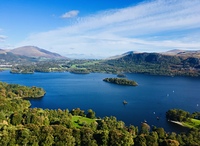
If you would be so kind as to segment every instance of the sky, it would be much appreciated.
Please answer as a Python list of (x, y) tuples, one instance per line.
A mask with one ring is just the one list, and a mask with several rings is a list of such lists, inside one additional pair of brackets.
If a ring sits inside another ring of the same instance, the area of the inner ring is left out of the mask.
[(0, 0), (0, 49), (12, 49), (23, 46), (34, 46), (72, 58), (106, 58), (112, 56), (119, 55), (129, 51), (144, 52), (163, 52), (174, 49), (187, 50), (200, 50), (200, 0)]

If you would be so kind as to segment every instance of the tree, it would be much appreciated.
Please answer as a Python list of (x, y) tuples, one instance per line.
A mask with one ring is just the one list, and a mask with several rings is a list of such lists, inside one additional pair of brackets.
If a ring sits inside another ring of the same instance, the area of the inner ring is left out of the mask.
[(21, 124), (22, 120), (22, 114), (18, 112), (16, 112), (12, 114), (10, 118), (11, 120), (11, 124), (16, 125)]
[(179, 142), (175, 140), (167, 139), (168, 140), (164, 140), (162, 144), (162, 146), (179, 146)]
[(24, 129), (18, 129), (16, 132), (16, 138), (17, 142), (16, 143), (20, 145), (27, 145), (29, 141), (30, 137), (30, 130), (26, 128), (22, 128)]
[(107, 130), (100, 130), (96, 131), (96, 132), (94, 136), (95, 140), (97, 141), (98, 145), (105, 146), (109, 145), (108, 144), (109, 138), (109, 131)]
[(143, 134), (149, 134), (150, 128), (150, 126), (146, 123), (143, 122), (141, 125), (141, 129), (140, 133)]
[(87, 117), (92, 119), (97, 118), (95, 116), (95, 112), (91, 109), (89, 109), (87, 115), (86, 114)]
[(156, 137), (155, 137), (152, 135), (149, 135), (145, 136), (146, 141), (146, 145), (149, 146), (158, 146), (158, 143)]
[(72, 134), (72, 129), (69, 129), (62, 125), (54, 125), (52, 126), (54, 130), (54, 134), (53, 134), (55, 145), (64, 145), (62, 146), (66, 145), (75, 146), (75, 139)]
[(119, 130), (117, 129), (113, 129), (115, 130), (110, 130), (109, 135), (109, 145), (114, 146), (129, 146), (133, 145), (134, 141), (133, 143), (133, 136), (129, 133), (126, 131)]
[(159, 138), (163, 138), (161, 139), (165, 138), (165, 133), (164, 128), (157, 128), (153, 131), (157, 132)]
[(75, 108), (77, 109), (73, 109), (69, 112), (73, 115), (84, 116), (85, 116), (85, 112), (82, 110), (79, 109), (81, 108)]
[(75, 139), (75, 145), (77, 145), (77, 146), (81, 145), (81, 134), (80, 129), (73, 128), (72, 134)]
[(90, 128), (86, 127), (82, 127), (81, 130), (81, 145), (86, 146), (97, 146), (96, 140), (95, 140), (93, 135), (94, 133)]
[(146, 144), (146, 140), (144, 136), (142, 135), (138, 135), (134, 140), (134, 145), (137, 146), (148, 146)]

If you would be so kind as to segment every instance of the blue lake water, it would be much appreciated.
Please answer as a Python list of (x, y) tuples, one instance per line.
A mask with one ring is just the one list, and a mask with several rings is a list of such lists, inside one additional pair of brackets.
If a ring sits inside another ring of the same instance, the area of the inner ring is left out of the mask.
[[(166, 111), (173, 108), (179, 108), (191, 112), (200, 111), (200, 78), (184, 77), (178, 77), (156, 76), (140, 74), (126, 74), (127, 78), (138, 82), (139, 86), (135, 87), (129, 86), (123, 86), (107, 83), (101, 80), (107, 77), (116, 77), (116, 75), (112, 74), (93, 73), (84, 75), (85, 74), (72, 74), (67, 72), (61, 73), (46, 73), (24, 74), (10, 74), (9, 71), (0, 72), (0, 81), (30, 86), (36, 86), (44, 88), (47, 93), (42, 99), (31, 99), (30, 101), (32, 105), (31, 107), (47, 108), (52, 109), (68, 109), (70, 110), (78, 107), (83, 110), (93, 109), (96, 113), (96, 117), (116, 116), (118, 120), (124, 121), (127, 126), (131, 124), (140, 127), (141, 121), (142, 123), (145, 119), (149, 125), (154, 125), (158, 127), (164, 127), (165, 130), (171, 132), (180, 132), (185, 130), (181, 127), (168, 122), (165, 117)], [(125, 99), (129, 103), (126, 105), (122, 104)], [(160, 120), (156, 120), (158, 116)]]

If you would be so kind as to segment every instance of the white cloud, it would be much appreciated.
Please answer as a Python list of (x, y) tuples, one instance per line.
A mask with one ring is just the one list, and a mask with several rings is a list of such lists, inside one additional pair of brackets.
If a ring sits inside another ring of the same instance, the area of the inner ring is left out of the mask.
[(6, 41), (5, 40), (7, 37), (4, 35), (0, 35), (0, 42)]
[[(50, 51), (55, 51), (62, 54), (93, 54), (106, 57), (126, 52), (131, 50), (140, 51), (164, 51), (177, 48), (182, 49), (200, 49), (200, 38), (198, 34), (200, 33), (200, 0), (167, 0), (156, 0), (153, 1), (142, 3), (136, 6), (127, 7), (127, 8), (111, 10), (102, 12), (81, 18), (77, 18), (77, 23), (72, 24), (72, 25), (46, 32), (37, 33), (30, 36), (18, 45), (28, 45), (26, 44), (35, 45), (47, 49), (51, 48)], [(72, 14), (66, 13), (65, 17), (69, 17), (76, 14)], [(77, 11), (72, 13), (78, 13)]]
[(79, 13), (79, 11), (77, 10), (73, 10), (68, 12), (67, 12), (60, 17), (63, 18), (69, 18), (76, 17)]

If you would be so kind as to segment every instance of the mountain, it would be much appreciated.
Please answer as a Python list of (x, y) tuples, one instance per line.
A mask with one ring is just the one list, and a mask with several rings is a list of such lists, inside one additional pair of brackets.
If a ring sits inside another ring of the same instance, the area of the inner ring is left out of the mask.
[(5, 50), (1, 49), (0, 50), (0, 54), (5, 54), (7, 52)]
[(193, 57), (200, 58), (200, 50), (183, 50), (173, 49), (175, 50), (171, 50), (163, 53), (161, 54), (168, 55), (172, 55), (179, 56), (184, 58)]
[(137, 52), (131, 51), (124, 53), (120, 55), (112, 56), (104, 60), (118, 59), (128, 55), (136, 53)]
[(22, 47), (16, 48), (9, 51), (10, 52), (14, 54), (28, 57), (37, 58), (41, 58), (56, 59), (60, 59), (64, 58), (62, 59), (66, 58), (56, 53), (51, 52), (34, 46), (24, 46)]
[(6, 52), (5, 50), (1, 51), (3, 50), (0, 50), (0, 65), (5, 64), (14, 64), (12, 63), (17, 64), (22, 63), (26, 63), (32, 60), (30, 57), (22, 56), (14, 54), (10, 52)]

